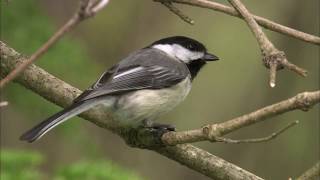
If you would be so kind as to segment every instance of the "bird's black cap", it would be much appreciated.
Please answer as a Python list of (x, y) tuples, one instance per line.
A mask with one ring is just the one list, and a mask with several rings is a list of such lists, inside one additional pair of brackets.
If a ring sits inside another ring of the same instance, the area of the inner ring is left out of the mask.
[(207, 51), (206, 47), (201, 43), (193, 39), (183, 36), (172, 36), (174, 37), (169, 37), (162, 39), (158, 40), (151, 44), (151, 46), (158, 44), (177, 44), (182, 46), (192, 51), (205, 52)]

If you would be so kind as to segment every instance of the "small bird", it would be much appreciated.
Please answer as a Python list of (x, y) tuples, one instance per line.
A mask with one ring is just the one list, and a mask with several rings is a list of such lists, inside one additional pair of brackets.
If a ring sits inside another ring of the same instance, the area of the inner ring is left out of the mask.
[(70, 106), (53, 115), (22, 135), (20, 139), (25, 141), (32, 142), (40, 138), (53, 128), (71, 118), (97, 105), (102, 104), (111, 110), (113, 118), (124, 126), (133, 127), (144, 126), (149, 128), (174, 130), (174, 126), (156, 123), (152, 121), (159, 116), (171, 110), (186, 98), (191, 88), (191, 84), (193, 80), (197, 75), (201, 68), (205, 65), (207, 61), (214, 61), (220, 59), (212, 54), (208, 53), (206, 47), (201, 43), (193, 39), (182, 36), (173, 36), (156, 41), (150, 45), (142, 49), (135, 51), (102, 74), (98, 80), (89, 88), (77, 97)]

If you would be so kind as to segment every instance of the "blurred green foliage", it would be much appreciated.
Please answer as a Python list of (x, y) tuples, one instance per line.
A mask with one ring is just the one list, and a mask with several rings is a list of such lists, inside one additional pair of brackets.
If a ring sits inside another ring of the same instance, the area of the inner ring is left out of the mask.
[[(124, 169), (108, 161), (96, 160), (98, 161), (83, 161), (74, 163), (70, 165), (65, 166), (59, 169), (56, 174), (53, 175), (54, 178), (49, 178), (56, 180), (109, 180), (141, 180), (141, 178), (135, 174)], [(13, 150), (2, 150), (0, 159), (1, 163), (1, 180), (38, 180), (42, 179), (45, 175), (40, 171), (39, 166), (43, 161), (42, 155), (36, 152), (29, 151)]]
[(80, 180), (78, 179), (85, 180), (139, 180), (142, 179), (133, 173), (124, 170), (118, 166), (111, 163), (112, 162), (104, 161), (82, 161), (64, 168), (59, 171), (56, 179), (54, 180)]
[(1, 180), (35, 180), (40, 179), (41, 175), (41, 174), (37, 168), (43, 160), (43, 158), (40, 154), (33, 152), (17, 150), (1, 150), (0, 160), (1, 164)]

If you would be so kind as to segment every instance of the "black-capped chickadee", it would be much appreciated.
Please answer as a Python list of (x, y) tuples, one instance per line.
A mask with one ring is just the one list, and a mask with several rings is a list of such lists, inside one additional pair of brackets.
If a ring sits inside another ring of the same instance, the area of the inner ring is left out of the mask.
[[(144, 48), (134, 52), (102, 74), (101, 76), (94, 84), (75, 99), (72, 105), (55, 114), (39, 124), (21, 136), (21, 140), (32, 142), (38, 139), (50, 130), (61, 123), (97, 105), (102, 104), (111, 109), (113, 118), (124, 126), (134, 127), (142, 125), (150, 127), (158, 128), (162, 126), (161, 124), (150, 122), (161, 114), (168, 112), (185, 99), (191, 88), (191, 83), (199, 71), (206, 63), (206, 61), (214, 61), (219, 59), (214, 55), (208, 53), (204, 45), (197, 41), (184, 36), (175, 36), (159, 40)], [(163, 125), (163, 127), (173, 130), (170, 126)]]

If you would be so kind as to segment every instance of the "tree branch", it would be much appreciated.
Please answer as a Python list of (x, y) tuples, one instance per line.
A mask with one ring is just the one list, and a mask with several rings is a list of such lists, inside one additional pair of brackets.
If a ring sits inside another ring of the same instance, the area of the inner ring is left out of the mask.
[[(303, 32), (277, 23), (265, 18), (255, 15), (253, 15), (253, 17), (257, 23), (267, 29), (286, 35), (303, 41), (317, 45), (320, 45), (320, 37)], [(240, 18), (243, 18), (234, 8), (224, 5), (220, 3), (214, 2), (207, 0), (153, 0), (156, 2), (168, 2), (184, 4), (198, 7), (210, 9), (227, 14), (233, 16)]]
[[(261, 178), (224, 160), (205, 151), (188, 144), (182, 145), (168, 147), (162, 147), (153, 150), (196, 171), (214, 179), (238, 179), (240, 178), (245, 179), (260, 180)], [(35, 65), (30, 65), (15, 81), (43, 97), (49, 101), (54, 103), (60, 106), (65, 107), (71, 104), (73, 99), (79, 95), (81, 91), (77, 89), (57, 78)], [(98, 107), (90, 110), (80, 115), (82, 117), (92, 122), (101, 127), (109, 130), (125, 138), (124, 136), (129, 134), (123, 133), (123, 129), (117, 122), (113, 120), (108, 112), (104, 111), (104, 108)], [(20, 64), (24, 62), (26, 58), (0, 41), (0, 67), (1, 69), (0, 76), (3, 77)], [(143, 142), (143, 139), (136, 139), (139, 141)]]
[(16, 77), (29, 66), (36, 61), (40, 57), (47, 52), (49, 48), (53, 45), (65, 34), (71, 30), (77, 25), (84, 20), (95, 15), (95, 14), (108, 4), (109, 0), (101, 0), (97, 1), (91, 0), (81, 0), (80, 3), (80, 7), (68, 21), (50, 37), (48, 41), (41, 46), (35, 53), (31, 55), (29, 59), (25, 61), (14, 69), (4, 78), (0, 81), (0, 89), (4, 87), (5, 85)]
[(257, 40), (263, 56), (263, 61), (266, 67), (271, 69), (270, 70), (270, 79), (269, 83), (271, 87), (275, 87), (276, 75), (276, 70), (279, 70), (285, 67), (299, 74), (300, 75), (305, 77), (307, 75), (307, 71), (289, 62), (288, 61), (283, 51), (279, 51), (272, 43), (267, 37), (262, 30), (253, 17), (240, 0), (228, 0), (233, 7), (239, 12), (246, 22), (250, 29), (253, 33)]
[(3, 107), (7, 106), (9, 103), (6, 101), (1, 101), (0, 104), (0, 108)]
[(160, 2), (165, 6), (169, 9), (169, 10), (175, 14), (181, 19), (186, 22), (192, 25), (194, 25), (194, 20), (193, 20), (183, 13), (170, 2)]
[(310, 180), (314, 179), (314, 180), (320, 177), (320, 164), (319, 160), (316, 164), (309, 169), (296, 179), (297, 180)]
[(288, 124), (288, 125), (281, 129), (276, 132), (275, 132), (270, 135), (266, 137), (260, 138), (255, 138), (247, 139), (237, 140), (221, 137), (215, 137), (214, 141), (216, 142), (220, 142), (232, 144), (249, 143), (257, 143), (266, 142), (271, 140), (275, 138), (279, 135), (283, 133), (290, 128), (298, 124), (299, 122), (300, 121), (295, 121)]
[(241, 128), (257, 123), (267, 118), (282, 114), (289, 111), (300, 109), (306, 111), (310, 108), (315, 104), (320, 102), (320, 91), (307, 92), (299, 93), (299, 94), (286, 100), (273, 104), (250, 113), (244, 115), (221, 123), (209, 125), (203, 127), (199, 129), (185, 131), (179, 132), (170, 132), (166, 133), (162, 136), (162, 140), (164, 144), (171, 145), (181, 144), (202, 141), (208, 140), (209, 141), (215, 141), (216, 137), (222, 136)]
[(182, 164), (203, 174), (216, 180), (227, 180), (225, 179), (236, 180), (242, 179), (249, 180), (261, 180), (263, 179), (244, 170), (239, 167), (232, 164), (222, 159), (207, 152), (189, 144), (183, 144), (185, 145), (180, 145), (162, 148), (155, 150), (159, 153)]

